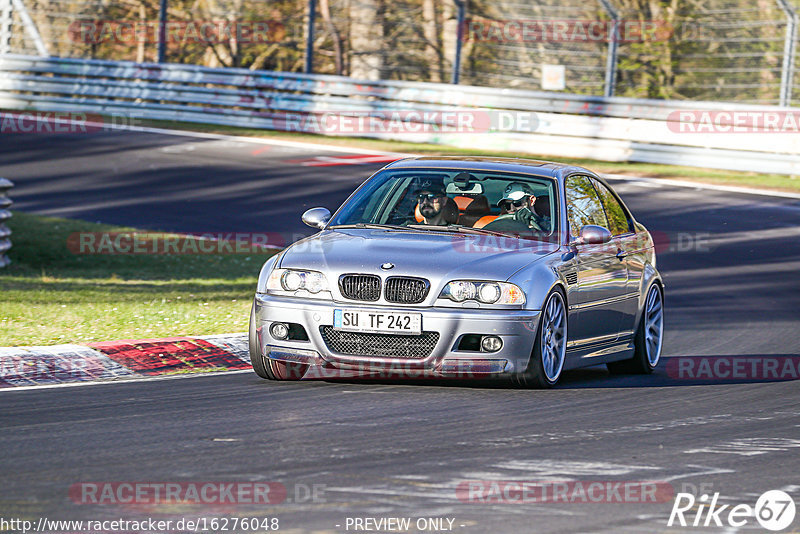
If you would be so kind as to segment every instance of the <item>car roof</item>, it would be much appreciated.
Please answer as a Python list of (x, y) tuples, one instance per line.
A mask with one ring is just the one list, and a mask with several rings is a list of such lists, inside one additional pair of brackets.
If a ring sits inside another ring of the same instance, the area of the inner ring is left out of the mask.
[(580, 167), (562, 163), (522, 158), (485, 157), (471, 156), (424, 156), (405, 158), (389, 164), (384, 168), (391, 169), (414, 168), (435, 168), (458, 169), (480, 171), (495, 171), (527, 174), (537, 176), (554, 178), (558, 179), (577, 172), (597, 176), (593, 171)]

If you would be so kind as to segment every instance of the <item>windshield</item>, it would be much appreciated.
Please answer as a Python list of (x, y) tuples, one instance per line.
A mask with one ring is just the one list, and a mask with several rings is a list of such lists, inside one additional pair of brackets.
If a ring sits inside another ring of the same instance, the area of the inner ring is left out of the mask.
[(380, 225), (413, 228), (417, 230), (458, 231), (463, 229), (537, 239), (554, 235), (557, 231), (557, 199), (554, 180), (524, 175), (456, 170), (418, 170), (398, 169), (381, 172), (364, 185), (339, 211), (331, 221), (328, 227), (358, 225)]

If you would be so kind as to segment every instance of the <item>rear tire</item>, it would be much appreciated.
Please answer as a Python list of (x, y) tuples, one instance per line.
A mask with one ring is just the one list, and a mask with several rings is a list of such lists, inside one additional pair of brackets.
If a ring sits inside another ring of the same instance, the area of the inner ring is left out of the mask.
[(663, 321), (664, 317), (663, 294), (660, 284), (654, 282), (648, 291), (641, 317), (634, 341), (634, 356), (630, 359), (607, 363), (606, 366), (611, 374), (651, 374), (659, 363), (663, 339)]
[(539, 388), (550, 388), (558, 382), (565, 363), (567, 339), (567, 316), (566, 299), (563, 292), (560, 288), (555, 288), (548, 296), (542, 309), (533, 349), (527, 368), (521, 373), (516, 376), (516, 381), (524, 387)]
[(249, 349), (250, 357), (254, 372), (260, 377), (269, 380), (300, 380), (305, 374), (309, 367), (303, 364), (282, 362), (269, 359), (262, 354), (258, 339), (255, 318), (255, 302), (250, 313), (249, 336)]

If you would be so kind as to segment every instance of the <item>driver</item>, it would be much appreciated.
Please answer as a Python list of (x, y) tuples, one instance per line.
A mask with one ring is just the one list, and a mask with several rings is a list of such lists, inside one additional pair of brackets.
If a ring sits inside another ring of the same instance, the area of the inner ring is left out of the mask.
[(448, 223), (445, 213), (445, 207), (448, 198), (445, 189), (443, 180), (439, 179), (425, 179), (420, 184), (416, 191), (417, 205), (426, 225), (447, 225)]

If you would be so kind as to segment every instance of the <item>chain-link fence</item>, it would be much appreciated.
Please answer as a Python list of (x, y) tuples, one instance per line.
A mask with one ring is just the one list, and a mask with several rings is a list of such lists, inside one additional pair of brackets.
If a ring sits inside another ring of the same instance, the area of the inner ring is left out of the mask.
[(705, 0), (701, 2), (684, 1), (678, 4), (678, 9), (644, 13), (640, 10), (623, 10), (623, 18), (631, 18), (642, 15), (658, 19), (669, 30), (667, 39), (658, 39), (648, 42), (621, 43), (617, 94), (624, 96), (720, 101), (732, 101), (771, 104), (781, 104), (783, 63), (788, 25), (787, 13), (776, 0), (743, 1), (739, 0)]
[(800, 105), (800, 55), (797, 50), (800, 0), (680, 0), (676, 2), (643, 2), (639, 0), (43, 0), (0, 0), (0, 52), (152, 62), (159, 60), (159, 46), (165, 62), (351, 76), (362, 79), (389, 79), (449, 83), (460, 78), (460, 83), (490, 87), (556, 91), (580, 94)]
[[(466, 48), (465, 61), (462, 68), (464, 82), (473, 84), (539, 90), (548, 73), (555, 78), (549, 88), (587, 94), (603, 94), (609, 41), (605, 37), (612, 20), (599, 1), (549, 0), (534, 3), (514, 2), (472, 3), (467, 23), (465, 44)], [(599, 39), (591, 39), (586, 31), (593, 22), (598, 22)]]

